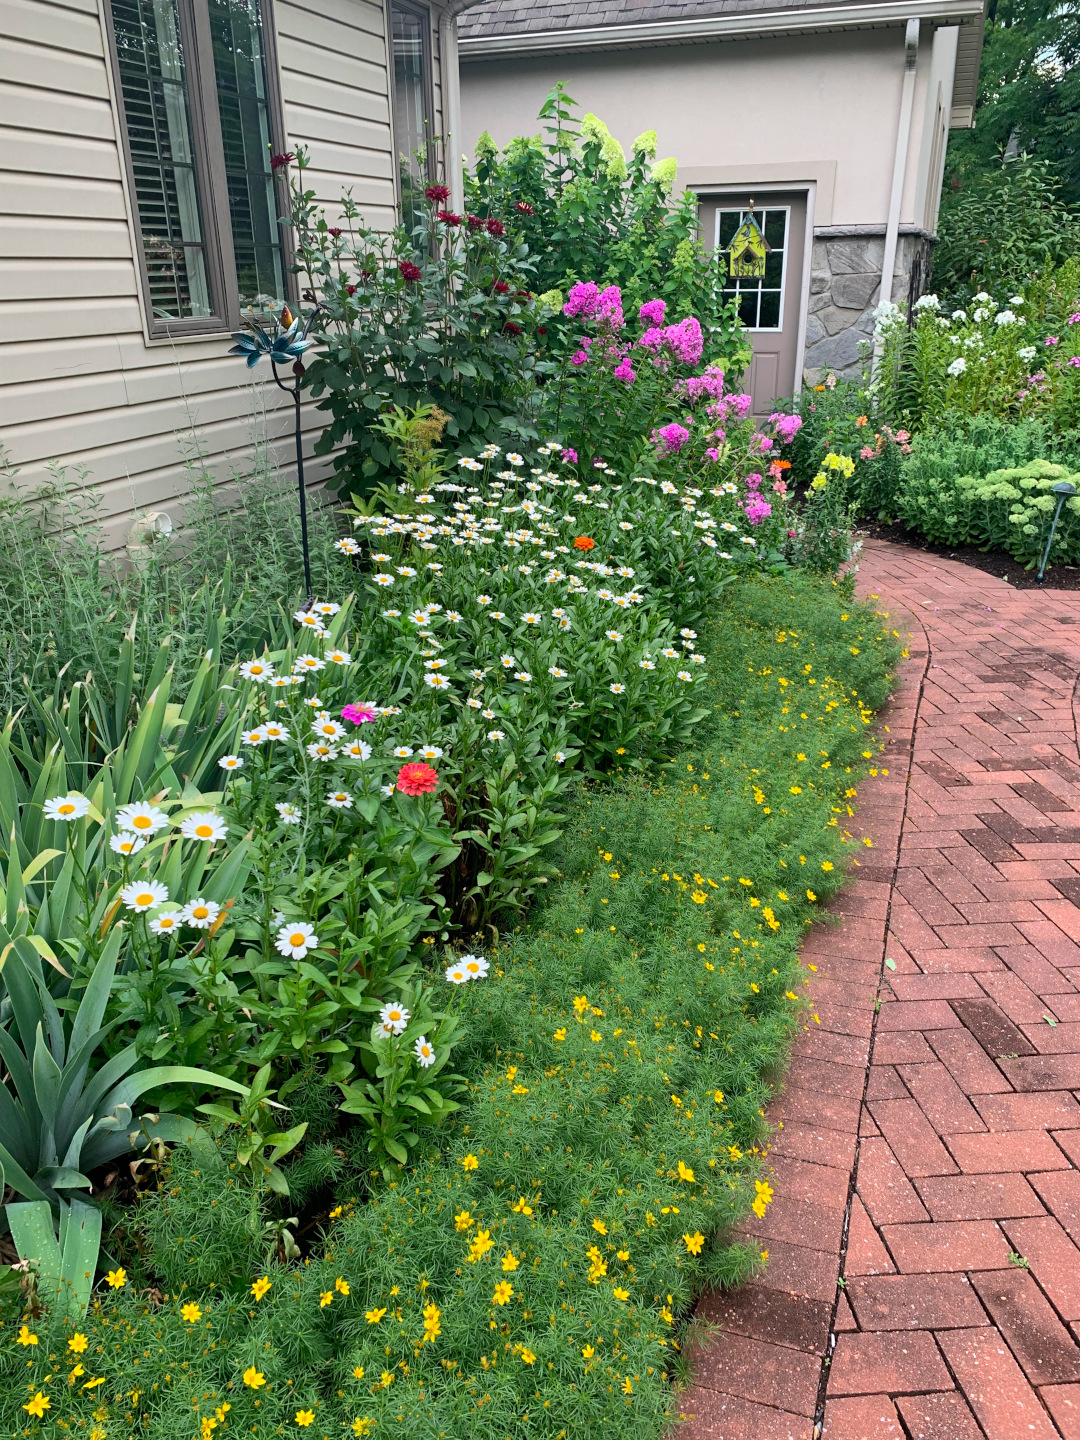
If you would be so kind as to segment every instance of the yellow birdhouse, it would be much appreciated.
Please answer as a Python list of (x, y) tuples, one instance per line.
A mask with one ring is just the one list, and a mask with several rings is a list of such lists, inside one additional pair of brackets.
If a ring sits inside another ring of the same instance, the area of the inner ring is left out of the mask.
[(731, 278), (761, 278), (765, 275), (766, 256), (771, 250), (751, 209), (732, 238), (729, 248), (729, 265)]

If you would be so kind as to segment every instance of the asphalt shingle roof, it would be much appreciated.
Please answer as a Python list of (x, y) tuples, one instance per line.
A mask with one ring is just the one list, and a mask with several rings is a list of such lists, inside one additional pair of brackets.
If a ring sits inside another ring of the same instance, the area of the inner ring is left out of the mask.
[(630, 25), (638, 23), (809, 8), (820, 0), (491, 0), (465, 12), (459, 19), (459, 33), (464, 40), (500, 35), (527, 34), (546, 31), (567, 31), (611, 25)]

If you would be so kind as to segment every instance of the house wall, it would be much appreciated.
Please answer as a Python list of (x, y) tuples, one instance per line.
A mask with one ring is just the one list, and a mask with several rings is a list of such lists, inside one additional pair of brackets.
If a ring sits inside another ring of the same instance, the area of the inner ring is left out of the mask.
[[(188, 460), (195, 440), (205, 463), (219, 480), (250, 464), (254, 434), (261, 429), (287, 469), (291, 451), (291, 404), (270, 384), (267, 365), (252, 373), (228, 354), (229, 338), (148, 342), (134, 256), (134, 228), (124, 175), (101, 0), (5, 0), (0, 37), (0, 441), (26, 488), (44, 480), (48, 461), (88, 468), (109, 543), (122, 544), (134, 511), (165, 508), (178, 523), (192, 486)], [(285, 126), (290, 148), (303, 142), (312, 152), (311, 184), (329, 207), (348, 186), (372, 223), (392, 224), (395, 198), (386, 10), (382, 0), (277, 0), (274, 10)], [(311, 408), (305, 420), (309, 453), (321, 421)], [(438, 45), (437, 10), (433, 10), (432, 48)]]
[[(895, 27), (804, 36), (664, 46), (596, 53), (477, 58), (462, 53), (462, 105), (467, 150), (485, 128), (501, 146), (515, 135), (538, 133), (537, 111), (548, 89), (561, 79), (582, 108), (597, 113), (626, 148), (644, 128), (657, 129), (659, 155), (677, 157), (681, 182), (705, 193), (713, 186), (752, 192), (754, 185), (780, 187), (804, 184), (813, 191), (814, 235), (807, 300), (805, 365), (812, 380), (825, 368), (852, 375), (860, 371), (860, 347), (873, 331), (872, 308), (877, 304), (895, 156), (904, 66), (904, 27)], [(956, 27), (935, 31), (922, 26), (900, 216), (901, 232), (892, 289), (894, 298), (906, 297), (912, 266), (921, 264), (936, 217), (956, 54)]]

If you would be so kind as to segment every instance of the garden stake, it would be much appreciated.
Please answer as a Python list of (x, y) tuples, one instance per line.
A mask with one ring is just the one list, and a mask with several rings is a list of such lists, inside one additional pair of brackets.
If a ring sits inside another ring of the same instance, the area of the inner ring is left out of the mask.
[(1069, 481), (1059, 481), (1051, 487), (1053, 493), (1057, 494), (1058, 498), (1047, 542), (1039, 569), (1037, 578), (1038, 582), (1042, 582), (1059, 517), (1063, 506), (1067, 498), (1076, 495), (1076, 489)]
[[(248, 368), (254, 368), (263, 353), (269, 356), (275, 382), (294, 401), (294, 432), (305, 590), (306, 598), (302, 609), (309, 610), (314, 600), (310, 561), (301, 424), (301, 384), (305, 369), (301, 359), (303, 352), (314, 343), (309, 337), (312, 326), (322, 307), (316, 304), (301, 331), (300, 317), (293, 317), (287, 305), (283, 308), (281, 319), (273, 315), (274, 333), (270, 336), (252, 312), (244, 318), (249, 330), (232, 335), (235, 343), (228, 353), (244, 356)], [(293, 385), (286, 385), (279, 376), (278, 364), (290, 363), (295, 379)]]

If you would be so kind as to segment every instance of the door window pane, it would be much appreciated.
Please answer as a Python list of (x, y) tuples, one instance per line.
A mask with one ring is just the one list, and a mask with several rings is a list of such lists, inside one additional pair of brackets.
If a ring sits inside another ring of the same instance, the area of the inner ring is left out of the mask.
[(187, 68), (175, 0), (113, 0), (112, 9), (120, 82), (130, 149), (136, 211), (148, 275), (150, 307), (155, 318), (186, 318), (213, 314), (206, 258), (203, 215), (196, 171)]
[(285, 300), (284, 268), (275, 187), (271, 169), (272, 131), (268, 98), (262, 13), (258, 0), (208, 0), (216, 83), (239, 302), (242, 307), (265, 305), (266, 300)]
[[(782, 318), (786, 253), (790, 214), (788, 207), (774, 207), (754, 211), (755, 217), (771, 249), (766, 255), (765, 276), (760, 278), (729, 278), (724, 288), (725, 298), (738, 298), (740, 318), (748, 328), (758, 330), (779, 330), (782, 326)], [(717, 211), (715, 242), (719, 263), (729, 266), (727, 251), (736, 232), (749, 212), (748, 208), (730, 208)]]
[(421, 12), (394, 5), (391, 10), (394, 69), (393, 103), (395, 136), (401, 185), (403, 222), (410, 231), (417, 219), (416, 191), (427, 182), (428, 111), (427, 90), (427, 19)]

